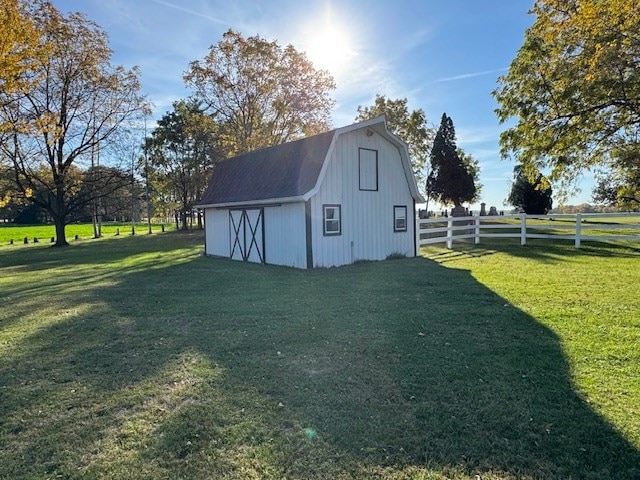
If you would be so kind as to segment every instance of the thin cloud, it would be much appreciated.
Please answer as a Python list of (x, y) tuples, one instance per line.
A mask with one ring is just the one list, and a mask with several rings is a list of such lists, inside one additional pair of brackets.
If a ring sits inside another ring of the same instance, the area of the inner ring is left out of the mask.
[(430, 83), (440, 83), (461, 80), (492, 74), (503, 72), (508, 70), (507, 66), (502, 68), (477, 72), (468, 73), (450, 77), (447, 77), (435, 80)]
[(202, 18), (224, 25), (227, 25), (227, 23), (217, 18), (188, 9), (184, 8), (184, 7), (167, 2), (160, 0), (151, 0), (155, 3), (187, 13)]

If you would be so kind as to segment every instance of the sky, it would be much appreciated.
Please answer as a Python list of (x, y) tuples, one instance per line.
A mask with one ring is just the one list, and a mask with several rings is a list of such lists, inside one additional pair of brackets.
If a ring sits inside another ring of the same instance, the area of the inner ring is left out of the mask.
[[(152, 103), (155, 121), (171, 108), (172, 102), (191, 95), (181, 78), (191, 61), (203, 59), (212, 45), (220, 41), (224, 32), (231, 28), (247, 37), (256, 35), (284, 46), (290, 44), (307, 54), (317, 67), (328, 69), (335, 79), (337, 88), (332, 94), (336, 102), (332, 115), (333, 128), (354, 123), (358, 106), (371, 106), (377, 93), (392, 99), (407, 98), (409, 110), (423, 108), (430, 126), (437, 127), (444, 112), (451, 117), (456, 128), (457, 144), (480, 161), (481, 202), (502, 210), (510, 189), (514, 161), (500, 159), (498, 139), (505, 126), (498, 123), (494, 110), (498, 107), (491, 94), (497, 86), (497, 78), (505, 73), (523, 42), (525, 31), (535, 20), (528, 12), (534, 0), (153, 0), (53, 0), (53, 4), (63, 13), (80, 11), (107, 32), (113, 53), (112, 64), (140, 68), (143, 91)], [(582, 192), (569, 198), (567, 203), (574, 204), (590, 201), (591, 187), (588, 177), (582, 183)]]

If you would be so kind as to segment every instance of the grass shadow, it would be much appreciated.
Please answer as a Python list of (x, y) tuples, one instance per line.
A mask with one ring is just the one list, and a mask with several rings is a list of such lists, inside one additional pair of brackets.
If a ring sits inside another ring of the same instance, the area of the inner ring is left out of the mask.
[[(467, 271), (448, 269), (431, 260), (413, 259), (366, 263), (344, 268), (307, 271), (246, 264), (185, 254), (185, 262), (173, 262), (167, 255), (121, 272), (116, 282), (87, 286), (86, 297), (62, 288), (75, 280), (61, 280), (61, 288), (31, 307), (44, 309), (47, 303), (63, 305), (70, 313), (11, 340), (0, 360), (0, 438), (5, 446), (0, 457), (7, 479), (58, 476), (66, 478), (418, 478), (430, 473), (436, 478), (543, 478), (630, 479), (639, 477), (640, 453), (577, 393), (558, 336), (478, 282)], [(113, 256), (116, 265), (140, 247)]]
[(457, 259), (463, 256), (470, 257), (479, 257), (499, 252), (506, 253), (515, 257), (533, 259), (543, 263), (552, 263), (586, 255), (613, 258), (636, 258), (640, 253), (640, 248), (629, 242), (584, 242), (580, 248), (575, 248), (573, 241), (565, 240), (528, 240), (527, 245), (521, 246), (518, 240), (488, 239), (477, 245), (467, 241), (454, 242), (452, 250), (439, 246), (422, 247), (421, 251), (426, 258), (442, 263)]

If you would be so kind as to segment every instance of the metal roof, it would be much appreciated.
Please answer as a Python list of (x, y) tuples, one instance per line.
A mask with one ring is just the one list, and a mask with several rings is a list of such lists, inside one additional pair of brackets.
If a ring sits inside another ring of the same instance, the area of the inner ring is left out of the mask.
[(405, 143), (387, 130), (385, 118), (381, 116), (369, 120), (294, 141), (246, 153), (220, 162), (215, 169), (207, 189), (199, 203), (199, 207), (218, 207), (259, 203), (280, 203), (306, 200), (315, 193), (324, 176), (328, 156), (335, 138), (342, 134), (362, 128), (370, 128), (382, 135), (397, 146), (401, 152), (402, 163), (408, 186), (414, 199), (419, 202), (425, 202), (418, 191), (408, 155), (407, 147)]
[(335, 129), (317, 135), (243, 154), (220, 162), (216, 167), (209, 185), (200, 203), (206, 205), (224, 204), (296, 197), (300, 197), (314, 188), (334, 136)]

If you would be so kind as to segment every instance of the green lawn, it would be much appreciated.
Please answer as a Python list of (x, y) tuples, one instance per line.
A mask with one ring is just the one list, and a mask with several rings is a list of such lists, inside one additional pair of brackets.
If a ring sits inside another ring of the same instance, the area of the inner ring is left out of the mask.
[(461, 244), (452, 251), (434, 247), (423, 250), (424, 258), (365, 263), (340, 268), (305, 271), (203, 257), (201, 233), (125, 236), (79, 242), (61, 250), (39, 245), (0, 247), (0, 479), (86, 478), (177, 479), (640, 479), (640, 297), (636, 291), (640, 274), (640, 250), (627, 246), (590, 245), (578, 252), (570, 245), (533, 242), (525, 248), (505, 242), (473, 248)]
[[(54, 225), (32, 225), (28, 226), (11, 224), (0, 224), (0, 247), (7, 245), (13, 240), (14, 244), (23, 244), (25, 236), (30, 244), (34, 243), (34, 238), (38, 238), (38, 243), (51, 243), (51, 238), (55, 236), (55, 229)], [(77, 234), (79, 240), (89, 239), (94, 237), (93, 225), (89, 224), (71, 224), (66, 226), (66, 233), (67, 241), (73, 242)], [(115, 236), (117, 232), (121, 235), (130, 235), (132, 231), (132, 223), (106, 222), (102, 224), (102, 235), (106, 237), (111, 236)], [(148, 234), (148, 223), (137, 223), (133, 225), (135, 234)], [(153, 223), (151, 232), (160, 233), (163, 227), (162, 224)], [(163, 226), (167, 232), (175, 229), (175, 224), (167, 224)]]

